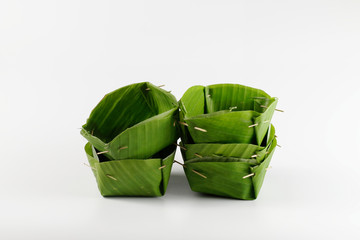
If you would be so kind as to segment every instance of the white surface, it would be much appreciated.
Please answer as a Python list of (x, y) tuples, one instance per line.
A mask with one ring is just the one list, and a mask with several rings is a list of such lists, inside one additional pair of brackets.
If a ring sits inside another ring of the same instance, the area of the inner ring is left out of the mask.
[[(313, 239), (317, 238), (338, 239), (360, 239), (360, 167), (358, 150), (360, 146), (359, 110), (360, 94), (360, 1), (352, 1), (122, 1), (5, 1), (0, 1), (0, 104), (1, 108), (0, 133), (1, 154), (0, 195), (0, 239), (238, 239), (239, 232), (244, 239)], [(101, 198), (90, 170), (82, 164), (87, 161), (83, 149), (85, 142), (78, 129), (85, 121), (91, 110), (106, 93), (128, 84), (141, 81), (150, 81), (158, 85), (163, 84), (179, 99), (191, 85), (231, 82), (260, 88), (279, 99), (278, 107), (286, 113), (276, 113), (273, 119), (282, 148), (277, 148), (258, 200), (243, 201), (204, 196), (191, 192), (180, 166), (174, 166), (166, 196), (159, 198)]]

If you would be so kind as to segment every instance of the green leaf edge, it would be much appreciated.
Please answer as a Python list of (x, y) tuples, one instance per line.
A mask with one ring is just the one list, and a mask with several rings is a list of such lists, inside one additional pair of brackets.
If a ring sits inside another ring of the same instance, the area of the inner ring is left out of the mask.
[[(222, 157), (226, 157), (230, 161), (239, 161), (248, 162), (254, 164), (259, 164), (263, 161), (270, 146), (272, 142), (275, 137), (275, 129), (273, 125), (270, 126), (269, 135), (267, 141), (267, 145), (264, 147), (252, 144), (244, 144), (228, 143), (224, 144), (218, 143), (212, 143), (190, 144), (185, 144), (180, 142), (181, 149), (181, 153), (183, 157), (185, 163), (190, 162), (196, 162), (197, 160), (201, 161), (205, 161), (214, 158), (214, 156)], [(249, 150), (247, 151), (241, 151), (241, 155), (237, 155), (232, 152), (236, 151), (237, 154), (243, 149)], [(211, 149), (211, 152), (202, 151), (201, 148), (206, 149)], [(252, 155), (258, 155), (254, 158), (251, 158)], [(220, 149), (224, 146), (227, 147), (224, 149)], [(195, 155), (195, 153), (201, 156), (200, 157)], [(221, 151), (222, 150), (227, 150), (227, 152)]]

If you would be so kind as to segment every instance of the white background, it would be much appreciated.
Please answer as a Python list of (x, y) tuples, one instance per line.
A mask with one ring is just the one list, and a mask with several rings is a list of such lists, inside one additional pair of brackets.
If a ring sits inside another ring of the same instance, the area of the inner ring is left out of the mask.
[[(360, 147), (360, 2), (356, 0), (320, 1), (210, 1), (52, 1), (29, 1), (1, 0), (0, 5), (0, 141), (1, 150), (0, 191), (0, 239), (266, 239), (313, 239), (317, 238), (338, 239), (360, 239), (360, 161), (358, 151)], [(86, 142), (79, 133), (90, 112), (105, 94), (122, 86), (140, 81), (150, 81), (157, 85), (165, 84), (179, 100), (186, 89), (194, 85), (207, 85), (215, 83), (238, 83), (262, 89), (279, 99), (278, 107), (286, 113), (276, 113), (273, 120), (281, 147), (276, 150), (259, 197), (256, 201), (244, 201), (205, 196), (191, 192), (181, 167), (174, 166), (166, 196), (159, 198), (104, 198), (100, 196), (92, 173), (83, 163), (87, 161), (83, 148)]]

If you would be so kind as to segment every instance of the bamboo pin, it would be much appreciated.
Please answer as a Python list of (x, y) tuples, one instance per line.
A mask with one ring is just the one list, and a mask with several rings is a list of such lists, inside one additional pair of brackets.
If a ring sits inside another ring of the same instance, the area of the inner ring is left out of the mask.
[[(193, 169), (191, 169), (191, 171), (204, 178), (208, 178), (206, 176), (200, 173)], [(175, 160), (174, 159), (174, 163), (175, 163), (182, 165), (185, 169), (187, 166), (186, 165), (179, 162)]]
[(233, 106), (235, 107), (230, 107), (229, 109), (230, 113), (233, 109), (237, 109), (237, 106)]
[(173, 144), (179, 147), (184, 150), (188, 150), (186, 148), (176, 143)]
[(199, 131), (206, 132), (208, 131), (205, 129), (203, 129), (198, 127), (194, 127), (194, 129)]
[(243, 179), (250, 177), (255, 175), (255, 173), (250, 173), (252, 174), (249, 174), (245, 176), (243, 176)]
[(93, 167), (85, 163), (82, 163), (86, 166), (89, 167), (94, 170), (96, 171), (96, 168)]
[(98, 152), (97, 155), (104, 154), (104, 153), (108, 153), (110, 151), (101, 151), (103, 152)]
[(106, 176), (113, 180), (117, 181), (118, 180), (114, 177), (108, 174), (106, 174)]
[(180, 124), (188, 127), (188, 124), (184, 122), (180, 121), (178, 121), (179, 123)]
[(207, 177), (204, 175), (200, 173), (193, 169), (192, 170), (193, 172), (206, 179)]
[[(275, 111), (284, 112), (284, 110), (278, 109), (274, 109)], [(260, 107), (267, 108), (268, 108), (268, 107), (264, 105), (260, 105)]]

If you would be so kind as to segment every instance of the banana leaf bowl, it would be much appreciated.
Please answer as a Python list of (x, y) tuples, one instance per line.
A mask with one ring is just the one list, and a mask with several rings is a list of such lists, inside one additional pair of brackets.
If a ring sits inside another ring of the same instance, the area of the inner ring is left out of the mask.
[(148, 82), (144, 82), (126, 86), (107, 94), (103, 98), (92, 111), (86, 123), (82, 127), (81, 134), (98, 150), (109, 159), (115, 160), (126, 159), (145, 159), (149, 158), (169, 145), (178, 139), (178, 130), (174, 123), (177, 118), (178, 110), (178, 104), (176, 98), (168, 92)]
[[(227, 146), (219, 146), (216, 148), (206, 148), (202, 148), (203, 152), (201, 157), (186, 158), (187, 156), (192, 157), (192, 153), (187, 153), (182, 147), (182, 153), (184, 157), (184, 170), (191, 189), (196, 192), (239, 199), (252, 200), (257, 198), (264, 180), (265, 175), (277, 144), (276, 138), (272, 137), (267, 145), (264, 149), (259, 150), (265, 154), (260, 158), (245, 158), (254, 153), (258, 155), (259, 151), (249, 151), (252, 147), (245, 147), (245, 152), (240, 151), (239, 155), (232, 154), (245, 146), (230, 144)], [(220, 151), (222, 154), (216, 155), (211, 153)], [(201, 145), (196, 151), (201, 150)], [(272, 130), (274, 134), (273, 126)]]
[(90, 142), (85, 145), (85, 151), (91, 168), (96, 179), (99, 191), (104, 197), (111, 196), (144, 196), (151, 197), (164, 195), (166, 191), (175, 154), (176, 148), (173, 144), (165, 148), (148, 159), (133, 159), (111, 160), (102, 154), (98, 155), (98, 152)]
[(237, 84), (217, 84), (208, 86), (193, 86), (187, 90), (179, 102), (180, 111), (181, 137), (183, 142), (188, 143), (239, 143), (256, 144), (260, 146), (263, 142), (265, 136), (270, 124), (278, 99), (269, 96), (268, 94), (261, 90)]

